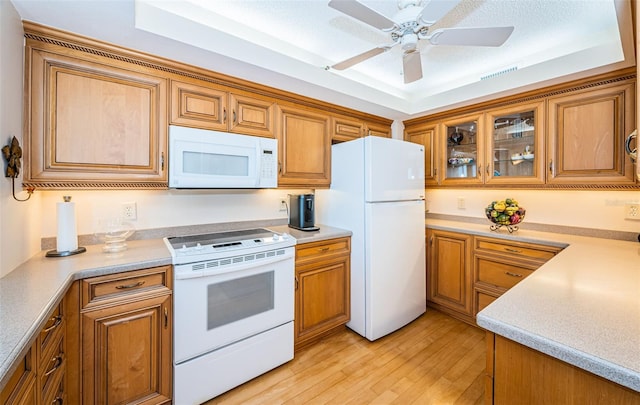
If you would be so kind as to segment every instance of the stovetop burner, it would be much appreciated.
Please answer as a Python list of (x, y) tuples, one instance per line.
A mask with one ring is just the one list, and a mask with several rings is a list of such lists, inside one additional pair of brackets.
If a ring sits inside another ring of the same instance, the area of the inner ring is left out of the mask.
[(264, 238), (273, 237), (274, 232), (264, 228), (256, 228), (254, 229), (250, 229), (234, 231), (230, 231), (197, 235), (193, 235), (178, 237), (171, 237), (167, 238), (170, 244), (175, 248), (180, 248), (184, 246), (189, 247), (195, 246), (199, 243), (202, 245), (213, 245), (224, 244), (228, 242), (236, 242), (246, 240), (252, 240)]
[(195, 235), (165, 238), (165, 243), (171, 252), (174, 264), (180, 264), (213, 259), (236, 254), (235, 251), (241, 251), (245, 253), (251, 253), (295, 245), (295, 239), (286, 233), (278, 233), (265, 228), (250, 229)]

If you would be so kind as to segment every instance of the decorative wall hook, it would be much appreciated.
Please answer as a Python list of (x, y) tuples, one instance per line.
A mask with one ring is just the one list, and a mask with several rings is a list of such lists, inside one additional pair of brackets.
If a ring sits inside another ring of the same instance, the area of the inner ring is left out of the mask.
[(21, 165), (22, 150), (16, 137), (14, 136), (10, 144), (2, 147), (2, 153), (7, 163), (5, 174), (5, 177), (12, 178), (12, 192), (13, 198), (17, 201), (27, 201), (31, 196), (35, 189), (34, 187), (27, 187), (28, 198), (24, 199), (18, 199), (15, 194), (15, 180), (18, 176), (20, 171)]

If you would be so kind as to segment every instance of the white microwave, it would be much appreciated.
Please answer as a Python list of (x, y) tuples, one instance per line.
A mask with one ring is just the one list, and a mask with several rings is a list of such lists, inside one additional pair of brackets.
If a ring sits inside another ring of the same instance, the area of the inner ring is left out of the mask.
[(177, 126), (169, 126), (169, 188), (276, 188), (278, 171), (277, 140), (274, 139), (192, 128)]

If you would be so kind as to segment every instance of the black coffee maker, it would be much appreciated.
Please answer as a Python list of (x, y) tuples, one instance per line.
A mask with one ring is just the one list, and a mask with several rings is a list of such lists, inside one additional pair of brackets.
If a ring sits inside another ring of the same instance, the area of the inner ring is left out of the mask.
[(319, 230), (319, 228), (315, 226), (315, 209), (314, 194), (302, 194), (300, 195), (289, 195), (289, 227), (305, 231), (312, 231)]

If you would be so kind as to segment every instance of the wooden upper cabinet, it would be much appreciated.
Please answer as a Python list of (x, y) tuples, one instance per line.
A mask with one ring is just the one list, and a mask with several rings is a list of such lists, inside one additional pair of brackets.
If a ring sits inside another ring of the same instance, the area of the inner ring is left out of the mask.
[(365, 134), (369, 136), (377, 136), (390, 138), (392, 137), (391, 128), (389, 125), (384, 125), (376, 123), (368, 122), (365, 125)]
[(439, 151), (442, 157), (440, 161), (440, 184), (457, 186), (464, 185), (482, 184), (485, 180), (485, 135), (483, 131), (483, 125), (484, 113), (475, 113), (450, 119), (442, 122), (439, 126), (437, 132)]
[(635, 86), (632, 80), (621, 83), (597, 87), (591, 90), (580, 91), (557, 97), (550, 98), (548, 102), (549, 130), (549, 141), (548, 184), (583, 184), (632, 185), (635, 181), (632, 161), (623, 149), (626, 136), (635, 129)]
[(171, 124), (187, 126), (213, 130), (227, 131), (250, 135), (275, 138), (275, 104), (272, 100), (239, 94), (231, 93), (204, 82), (196, 84), (173, 80), (171, 84)]
[(167, 80), (159, 76), (158, 72), (130, 63), (71, 50), (47, 43), (27, 40), (25, 51), (25, 147), (26, 151), (24, 183), (40, 188), (95, 187), (109, 187), (161, 188), (167, 186), (167, 174), (165, 167), (167, 127), (166, 114)]
[(331, 134), (332, 142), (341, 142), (356, 139), (362, 137), (364, 133), (364, 123), (347, 117), (339, 116), (332, 116), (331, 123), (332, 132)]
[(437, 183), (437, 168), (435, 156), (436, 124), (431, 125), (427, 124), (409, 128), (405, 130), (405, 140), (411, 142), (419, 144), (424, 146), (425, 156), (424, 166), (425, 174), (425, 186), (436, 185)]
[(330, 117), (324, 114), (296, 107), (278, 105), (277, 121), (278, 121), (279, 174), (278, 185), (286, 187), (329, 187), (331, 179), (331, 171), (330, 154), (331, 150)]
[(171, 124), (196, 127), (205, 129), (226, 131), (228, 127), (227, 122), (226, 110), (228, 103), (228, 93), (212, 88), (173, 80), (171, 83)]
[(513, 106), (487, 111), (485, 122), (486, 128), (484, 134), (486, 139), (485, 174), (485, 183), (494, 184), (544, 184), (545, 179), (544, 138), (544, 101), (529, 103), (524, 103)]

